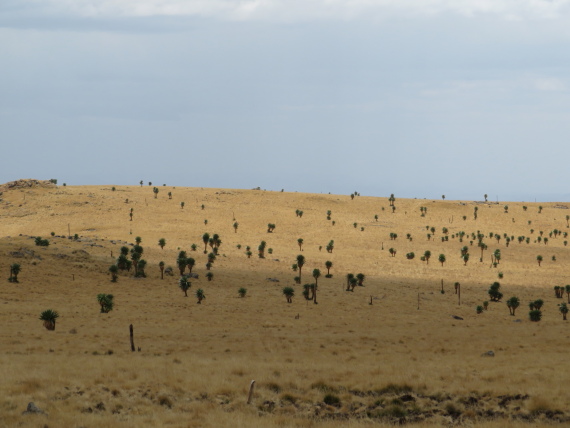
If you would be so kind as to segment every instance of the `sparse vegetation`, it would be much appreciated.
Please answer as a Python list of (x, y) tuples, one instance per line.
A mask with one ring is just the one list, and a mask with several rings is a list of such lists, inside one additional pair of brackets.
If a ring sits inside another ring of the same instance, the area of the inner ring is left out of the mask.
[[(399, 199), (398, 215), (386, 215), (386, 199), (317, 195), (237, 190), (227, 195), (218, 189), (177, 189), (175, 206), (151, 201), (149, 187), (119, 186), (109, 195), (109, 186), (3, 192), (3, 236), (0, 240), (0, 270), (4, 271), (3, 349), (7, 370), (0, 391), (9, 399), (0, 410), (7, 426), (21, 425), (22, 402), (49, 399), (48, 412), (64, 416), (63, 425), (78, 426), (94, 416), (101, 426), (112, 426), (119, 419), (143, 426), (148, 418), (157, 426), (172, 424), (188, 409), (200, 426), (256, 426), (444, 424), (503, 426), (521, 424), (535, 427), (563, 423), (570, 415), (558, 390), (543, 385), (564, 385), (568, 378), (560, 363), (564, 358), (564, 331), (570, 288), (564, 287), (568, 257), (564, 234), (565, 211), (546, 205), (539, 218), (536, 204), (508, 202), (510, 215), (503, 215), (504, 204), (472, 202)], [(65, 316), (57, 323), (59, 333), (42, 338), (25, 323), (53, 304)], [(99, 313), (93, 298), (100, 292), (112, 292), (118, 305), (107, 315)], [(277, 258), (243, 259), (265, 237)], [(182, 381), (176, 375), (184, 367), (214, 376), (206, 382), (194, 375)], [(420, 263), (419, 257), (449, 255), (443, 268)], [(298, 254), (305, 254), (303, 282), (291, 269)], [(258, 380), (251, 405), (245, 406), (246, 388), (251, 379)], [(181, 294), (173, 289), (183, 274), (194, 285)], [(284, 305), (283, 288), (289, 286), (302, 298)], [(217, 246), (213, 226), (228, 234), (227, 247)], [(127, 352), (129, 323), (134, 325), (135, 354)], [(198, 211), (202, 202), (208, 202), (209, 226), (205, 227)], [(204, 257), (196, 251), (205, 230), (210, 232)], [(291, 217), (294, 206), (304, 206), (308, 213), (304, 220)], [(34, 246), (35, 237), (51, 235), (49, 248)], [(130, 224), (123, 214), (133, 206), (137, 208), (137, 221)], [(338, 229), (323, 219), (328, 207), (334, 211)], [(487, 294), (494, 279), (502, 282), (496, 290), (506, 298)], [(279, 232), (265, 235), (268, 220), (280, 225)], [(530, 322), (526, 312), (539, 310), (542, 322)], [(181, 199), (190, 200), (189, 212), (176, 211)], [(545, 269), (534, 266), (536, 253), (544, 254)], [(325, 280), (313, 275), (315, 268), (337, 279)], [(239, 237), (230, 233), (236, 217), (240, 220)], [(481, 352), (494, 349), (496, 359), (480, 358)], [(461, 302), (450, 291), (459, 279)], [(470, 216), (477, 203), (481, 215), (475, 223)], [(351, 226), (356, 219), (367, 233), (357, 233)], [(197, 287), (209, 297), (197, 305)], [(425, 231), (427, 216), (419, 205), (429, 206), (430, 225)], [(170, 367), (175, 375), (155, 372), (157, 367)], [(467, 361), (479, 375), (461, 371)], [(145, 249), (135, 243), (136, 235), (145, 236)], [(134, 279), (134, 269), (147, 275), (147, 280)], [(406, 257), (389, 257), (390, 246)], [(109, 284), (114, 269), (121, 284)], [(23, 271), (15, 278), (12, 265), (18, 264)], [(325, 245), (333, 238), (337, 244), (334, 252)], [(440, 280), (444, 280), (446, 295), (439, 295)], [(346, 272), (367, 272), (362, 282), (358, 276)], [(214, 257), (209, 270), (204, 267), (211, 253)], [(73, 384), (57, 374), (65, 370)], [(156, 245), (162, 238), (169, 244), (162, 249)], [(388, 240), (390, 232), (404, 239)], [(317, 291), (319, 305), (311, 305)], [(537, 232), (529, 234), (530, 220)], [(426, 243), (430, 226), (435, 230)], [(298, 238), (307, 239), (299, 249)], [(18, 218), (14, 213), (32, 213)]]

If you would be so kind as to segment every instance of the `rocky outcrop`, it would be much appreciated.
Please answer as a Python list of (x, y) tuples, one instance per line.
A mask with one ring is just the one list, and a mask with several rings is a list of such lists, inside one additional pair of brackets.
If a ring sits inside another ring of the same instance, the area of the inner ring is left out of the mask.
[(55, 183), (49, 180), (25, 179), (21, 179), (13, 181), (0, 185), (0, 192), (9, 190), (18, 189), (41, 188), (55, 188), (57, 187)]

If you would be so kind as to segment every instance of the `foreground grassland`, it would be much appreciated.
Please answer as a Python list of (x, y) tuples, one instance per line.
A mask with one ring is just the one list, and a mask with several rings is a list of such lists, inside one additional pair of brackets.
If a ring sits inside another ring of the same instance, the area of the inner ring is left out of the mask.
[[(4, 189), (0, 207), (0, 426), (115, 427), (167, 426), (180, 427), (362, 427), (403, 423), (411, 426), (474, 425), (482, 427), (564, 425), (570, 424), (568, 352), (570, 330), (556, 306), (567, 299), (556, 299), (553, 287), (569, 284), (570, 253), (563, 236), (550, 237), (547, 244), (536, 241), (542, 230), (545, 238), (552, 230), (568, 231), (564, 204), (529, 203), (496, 204), (477, 202), (396, 199), (394, 214), (387, 198), (241, 190), (159, 187), (158, 197), (146, 186), (53, 186)], [(124, 244), (133, 243), (138, 235), (142, 238), (147, 279), (121, 272), (117, 283), (111, 283), (108, 270)], [(199, 273), (186, 298), (179, 288), (176, 261), (180, 249), (197, 260), (193, 272)], [(223, 242), (212, 268), (214, 279), (207, 282), (202, 236), (206, 232), (219, 234)], [(490, 298), (486, 292), (493, 281), (500, 281), (504, 298), (479, 315), (474, 308)], [(314, 282), (310, 273), (319, 267), (318, 304), (304, 300), (302, 284)], [(38, 318), (41, 311), (52, 308), (60, 313), (55, 331), (46, 331)], [(534, 323), (528, 320), (528, 301), (544, 299), (542, 322)], [(101, 292), (115, 295), (115, 310), (102, 315), (95, 297)], [(346, 292), (346, 273), (365, 273), (364, 286)], [(296, 285), (291, 267), (299, 253), (305, 256), (301, 285)], [(515, 316), (510, 316), (505, 301), (515, 295), (522, 301)], [(482, 254), (470, 233), (484, 232), (487, 250)], [(31, 400), (48, 415), (21, 415)], [(7, 281), (12, 263), (21, 264), (18, 284)], [(160, 279), (159, 261), (173, 267), (176, 275)], [(296, 289), (292, 304), (288, 304), (281, 290), (287, 285)], [(257, 247), (263, 239), (273, 253), (257, 258)], [(138, 352), (130, 352), (129, 325), (133, 324)], [(489, 232), (516, 237), (510, 244), (489, 237)], [(251, 405), (246, 403), (250, 380), (257, 380)], [(471, 259), (465, 266), (459, 251), (467, 244)], [(491, 267), (491, 253), (500, 248), (500, 265)], [(199, 306), (193, 294), (200, 287), (207, 297)], [(36, 235), (50, 240), (48, 248), (34, 245)], [(332, 278), (325, 278), (327, 260), (333, 261)], [(433, 254), (428, 264), (419, 258), (428, 249)], [(435, 227), (435, 235), (428, 241), (426, 226)], [(461, 283), (461, 304), (452, 284)], [(443, 227), (448, 229), (449, 240), (442, 243)], [(239, 287), (247, 288), (246, 298), (238, 297)], [(244, 254), (247, 244), (253, 249), (251, 259)], [(273, 233), (267, 233), (268, 222), (277, 225)], [(518, 236), (530, 237), (529, 243), (516, 241)], [(303, 252), (299, 251), (298, 238), (304, 238)], [(443, 265), (437, 261), (442, 252), (447, 258)], [(333, 253), (324, 249), (334, 239)], [(417, 256), (410, 261), (404, 256), (411, 251)], [(164, 250), (157, 244), (160, 238), (166, 239)], [(427, 215), (420, 217), (420, 207), (427, 207)], [(465, 230), (463, 243), (456, 235)], [(481, 356), (491, 350), (495, 357)], [(536, 255), (544, 256), (540, 267)]]

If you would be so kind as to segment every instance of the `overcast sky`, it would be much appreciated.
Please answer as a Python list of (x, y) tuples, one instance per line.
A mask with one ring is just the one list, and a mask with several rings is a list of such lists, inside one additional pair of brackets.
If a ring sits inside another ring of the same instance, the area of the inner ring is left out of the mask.
[(0, 0), (0, 183), (20, 178), (56, 178), (69, 184), (135, 184), (142, 180), (161, 185), (243, 188), (349, 194), (356, 190), (363, 195), (429, 198), (480, 200), (485, 192), (494, 200), (570, 200), (570, 0), (106, 0)]

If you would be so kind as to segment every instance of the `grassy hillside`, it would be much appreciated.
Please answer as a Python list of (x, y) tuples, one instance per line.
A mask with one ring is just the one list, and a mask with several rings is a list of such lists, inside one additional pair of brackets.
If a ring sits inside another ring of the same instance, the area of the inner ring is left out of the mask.
[[(566, 285), (570, 256), (564, 235), (548, 236), (554, 230), (568, 232), (565, 204), (535, 204), (509, 203), (507, 214), (502, 203), (396, 199), (394, 213), (387, 198), (238, 190), (160, 187), (156, 198), (150, 186), (41, 186), (4, 188), (0, 204), (0, 291), (1, 384), (0, 426), (213, 426), (378, 426), (397, 422), (425, 426), (466, 423), (481, 426), (529, 426), (570, 421), (569, 396), (563, 387), (570, 380), (566, 370), (568, 326), (556, 306), (568, 298), (556, 299), (552, 287)], [(134, 278), (133, 273), (121, 272), (117, 283), (111, 283), (108, 271), (124, 245), (134, 244), (137, 236), (142, 238), (147, 278)], [(193, 271), (199, 274), (186, 298), (178, 286), (177, 254), (181, 249), (197, 261)], [(211, 270), (214, 279), (208, 282), (202, 234), (219, 234), (223, 243)], [(504, 297), (500, 302), (490, 302), (488, 310), (478, 315), (474, 308), (489, 298), (487, 291), (492, 282), (499, 280)], [(311, 275), (314, 268), (321, 269), (316, 304), (302, 297), (303, 284), (315, 282)], [(38, 315), (50, 307), (60, 313), (54, 332), (44, 329)], [(528, 319), (528, 301), (543, 298), (543, 320), (535, 324)], [(96, 298), (98, 293), (114, 294), (115, 309), (101, 315)], [(346, 273), (365, 274), (364, 286), (346, 292)], [(305, 256), (301, 284), (294, 284), (292, 266), (298, 254)], [(28, 402), (34, 402), (49, 415), (21, 416)], [(522, 303), (513, 318), (504, 302), (517, 295)], [(18, 284), (7, 281), (12, 263), (21, 264)], [(159, 261), (174, 268), (175, 275), (160, 279)], [(471, 234), (480, 232), (487, 247), (480, 262), (481, 251)], [(296, 289), (290, 305), (281, 292), (286, 285)], [(136, 352), (130, 352), (129, 325), (134, 324)], [(257, 380), (251, 405), (246, 403), (250, 380)], [(194, 292), (202, 287), (207, 298), (198, 306)], [(260, 241), (268, 243), (264, 259), (256, 256)], [(499, 248), (501, 261), (493, 268), (490, 255)], [(50, 240), (48, 248), (34, 245), (36, 236)], [(326, 278), (325, 261), (333, 261), (332, 278)], [(465, 245), (471, 257), (465, 265), (460, 254)], [(427, 249), (433, 254), (427, 263), (419, 259)], [(454, 282), (460, 282), (461, 302), (454, 290)], [(332, 239), (335, 247), (331, 254), (324, 249)], [(240, 287), (247, 288), (246, 298), (237, 296)], [(163, 250), (157, 243), (162, 237), (167, 241)], [(272, 233), (266, 232), (269, 222), (276, 226)], [(490, 232), (501, 235), (500, 241), (489, 237)], [(440, 254), (447, 256), (443, 265), (437, 261)], [(504, 234), (515, 237), (508, 246)], [(245, 253), (248, 244), (253, 254), (249, 259)], [(442, 241), (444, 226), (449, 240)], [(530, 239), (519, 244), (519, 235)], [(303, 238), (302, 252), (296, 240)], [(481, 356), (491, 350), (495, 357)], [(544, 256), (540, 267), (536, 255)]]

